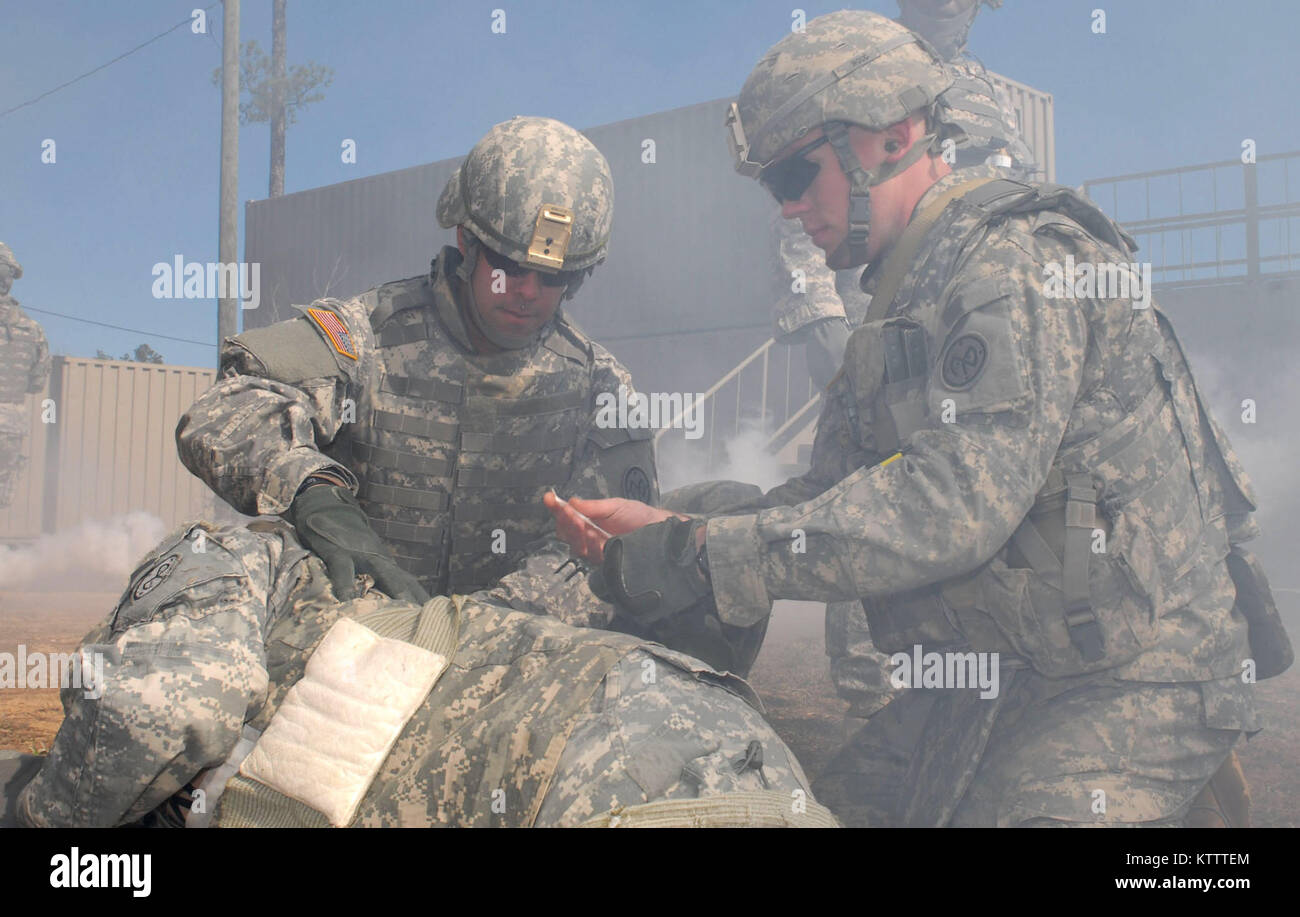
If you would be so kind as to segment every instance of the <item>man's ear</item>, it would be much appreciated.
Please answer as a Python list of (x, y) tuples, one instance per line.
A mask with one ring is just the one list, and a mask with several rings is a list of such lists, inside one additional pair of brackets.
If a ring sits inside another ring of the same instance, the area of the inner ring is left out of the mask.
[(909, 118), (889, 126), (882, 132), (884, 137), (884, 149), (886, 153), (886, 162), (892, 162), (901, 159), (906, 153), (914, 139), (914, 134), (918, 137), (924, 134), (923, 130), (916, 132), (913, 118)]
[(466, 255), (466, 247), (464, 237), (464, 231), (462, 225), (457, 225), (456, 230), (456, 235), (457, 247), (462, 255)]

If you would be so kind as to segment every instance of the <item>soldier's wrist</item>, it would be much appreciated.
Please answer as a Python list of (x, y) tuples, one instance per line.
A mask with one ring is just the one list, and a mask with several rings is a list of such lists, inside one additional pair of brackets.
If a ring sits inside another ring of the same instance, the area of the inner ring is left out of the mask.
[(328, 472), (314, 472), (306, 477), (295, 492), (295, 498), (314, 486), (329, 485), (340, 487), (347, 487), (347, 483), (338, 476)]

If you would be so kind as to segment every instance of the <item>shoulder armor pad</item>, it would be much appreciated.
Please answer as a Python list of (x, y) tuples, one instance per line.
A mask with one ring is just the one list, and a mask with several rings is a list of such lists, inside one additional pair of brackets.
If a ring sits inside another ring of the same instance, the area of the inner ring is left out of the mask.
[(369, 311), (369, 320), (372, 329), (377, 332), (386, 321), (397, 313), (405, 310), (423, 308), (433, 303), (427, 275), (419, 275), (414, 277), (383, 284), (360, 297)]
[(237, 364), (251, 357), (255, 368), (270, 378), (292, 384), (310, 379), (342, 375), (350, 379), (354, 377), (360, 353), (348, 319), (337, 300), (320, 300), (310, 306), (293, 306), (304, 314), (300, 317), (244, 332), (230, 339), (222, 349), (222, 368), (232, 367), (239, 371), (245, 369)]
[[(1072, 188), (1057, 184), (1042, 183), (1033, 186), (1034, 196), (1017, 202), (1008, 208), (1008, 212), (1029, 214), (1050, 211), (1063, 216), (1097, 240), (1127, 253), (1135, 252), (1138, 247), (1136, 241), (1094, 203)], [(1064, 221), (1040, 217), (1035, 229)]]
[(560, 355), (585, 365), (594, 363), (594, 352), (589, 339), (563, 312), (555, 317), (552, 331), (545, 339), (544, 346)]
[(653, 439), (655, 431), (649, 428), (625, 428), (616, 426), (604, 427), (592, 425), (587, 436), (602, 449), (607, 449), (627, 442)]

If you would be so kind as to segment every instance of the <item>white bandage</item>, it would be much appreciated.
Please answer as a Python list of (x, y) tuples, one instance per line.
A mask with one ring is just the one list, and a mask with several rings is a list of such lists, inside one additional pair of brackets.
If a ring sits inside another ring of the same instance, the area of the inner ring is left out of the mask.
[(302, 679), (290, 689), (273, 719), (240, 768), (239, 772), (319, 811), (336, 827), (348, 826), (376, 774), (412, 715), (421, 705), (447, 665), (446, 658), (403, 641), (383, 637), (347, 617), (335, 623), (308, 662)]

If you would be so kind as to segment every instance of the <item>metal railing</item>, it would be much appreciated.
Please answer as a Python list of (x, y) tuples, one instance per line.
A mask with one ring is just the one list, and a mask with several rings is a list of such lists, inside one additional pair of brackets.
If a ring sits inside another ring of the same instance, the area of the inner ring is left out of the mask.
[[(729, 460), (726, 444), (740, 439), (742, 435), (758, 433), (764, 452), (775, 454), (808, 429), (815, 421), (820, 396), (806, 370), (797, 358), (798, 348), (777, 346), (775, 339), (769, 339), (748, 355), (672, 419), (671, 424), (655, 434), (656, 448), (682, 449), (705, 476)], [(686, 439), (683, 418), (687, 410), (702, 412), (705, 420), (698, 440)]]
[(1239, 282), (1263, 276), (1274, 277), (1300, 273), (1300, 151), (1259, 156), (1253, 164), (1232, 160), (1089, 180), (1084, 183), (1084, 192), (1138, 240), (1140, 257), (1152, 264), (1152, 280), (1167, 287)]

